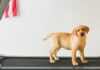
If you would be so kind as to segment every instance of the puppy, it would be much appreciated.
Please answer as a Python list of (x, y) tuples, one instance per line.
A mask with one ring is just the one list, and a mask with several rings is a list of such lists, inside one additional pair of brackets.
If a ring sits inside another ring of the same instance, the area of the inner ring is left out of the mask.
[(89, 61), (85, 60), (84, 55), (84, 50), (86, 43), (86, 35), (89, 31), (89, 27), (82, 25), (80, 25), (76, 27), (72, 32), (73, 33), (67, 33), (61, 32), (53, 33), (49, 34), (46, 38), (42, 39), (45, 40), (51, 37), (52, 37), (54, 42), (53, 41), (53, 46), (50, 51), (50, 57), (49, 55), (50, 61), (50, 63), (54, 63), (56, 60), (60, 60), (59, 59), (57, 56), (57, 52), (62, 48), (68, 49), (69, 51), (69, 49), (72, 50), (72, 62), (73, 66), (78, 66), (78, 64), (76, 58), (76, 53), (78, 50), (80, 54), (80, 58), (83, 64), (84, 63), (89, 63), (87, 62)]

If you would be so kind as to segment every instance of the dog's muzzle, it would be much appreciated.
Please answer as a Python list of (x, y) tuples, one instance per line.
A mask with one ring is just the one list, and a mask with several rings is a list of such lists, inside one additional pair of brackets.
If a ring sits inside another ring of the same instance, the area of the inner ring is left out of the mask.
[(81, 34), (80, 32), (81, 37), (85, 36), (84, 35), (83, 31)]

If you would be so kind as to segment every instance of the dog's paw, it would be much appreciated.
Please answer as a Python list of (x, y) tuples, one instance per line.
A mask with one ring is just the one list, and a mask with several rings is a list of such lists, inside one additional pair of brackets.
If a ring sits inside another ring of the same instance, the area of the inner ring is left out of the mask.
[(88, 62), (88, 60), (84, 60), (83, 62), (82, 60), (82, 63), (87, 64)]
[(80, 65), (76, 62), (77, 63), (73, 63), (73, 66), (77, 66)]
[(55, 59), (57, 61), (60, 59), (58, 57), (53, 59)]
[(50, 63), (55, 63), (55, 60), (50, 60)]

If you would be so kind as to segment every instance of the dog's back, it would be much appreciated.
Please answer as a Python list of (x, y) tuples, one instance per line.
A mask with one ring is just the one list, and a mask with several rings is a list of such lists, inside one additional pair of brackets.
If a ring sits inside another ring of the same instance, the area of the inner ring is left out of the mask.
[(43, 39), (44, 40), (49, 39), (47, 38), (53, 37), (53, 40), (58, 44), (59, 44), (60, 47), (67, 49), (71, 49), (69, 45), (70, 45), (70, 43), (71, 33), (59, 32), (55, 33), (52, 33), (48, 35), (48, 36)]

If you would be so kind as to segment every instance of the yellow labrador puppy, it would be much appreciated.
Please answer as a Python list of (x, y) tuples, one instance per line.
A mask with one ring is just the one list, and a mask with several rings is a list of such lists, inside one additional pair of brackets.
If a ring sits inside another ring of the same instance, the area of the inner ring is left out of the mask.
[(84, 63), (89, 63), (87, 62), (89, 61), (85, 60), (84, 55), (84, 50), (86, 42), (86, 35), (89, 31), (89, 27), (82, 25), (80, 25), (78, 26), (74, 29), (72, 33), (66, 33), (62, 32), (54, 33), (49, 34), (46, 38), (42, 39), (45, 40), (49, 38), (49, 37), (53, 37), (54, 43), (53, 41), (53, 46), (50, 51), (50, 62), (53, 63), (57, 60), (59, 60), (58, 56), (57, 58), (57, 52), (62, 48), (60, 47), (67, 49), (71, 49), (72, 51), (72, 64), (75, 66), (79, 65), (78, 64), (76, 58), (76, 53), (78, 49), (80, 53), (80, 58), (83, 64)]

